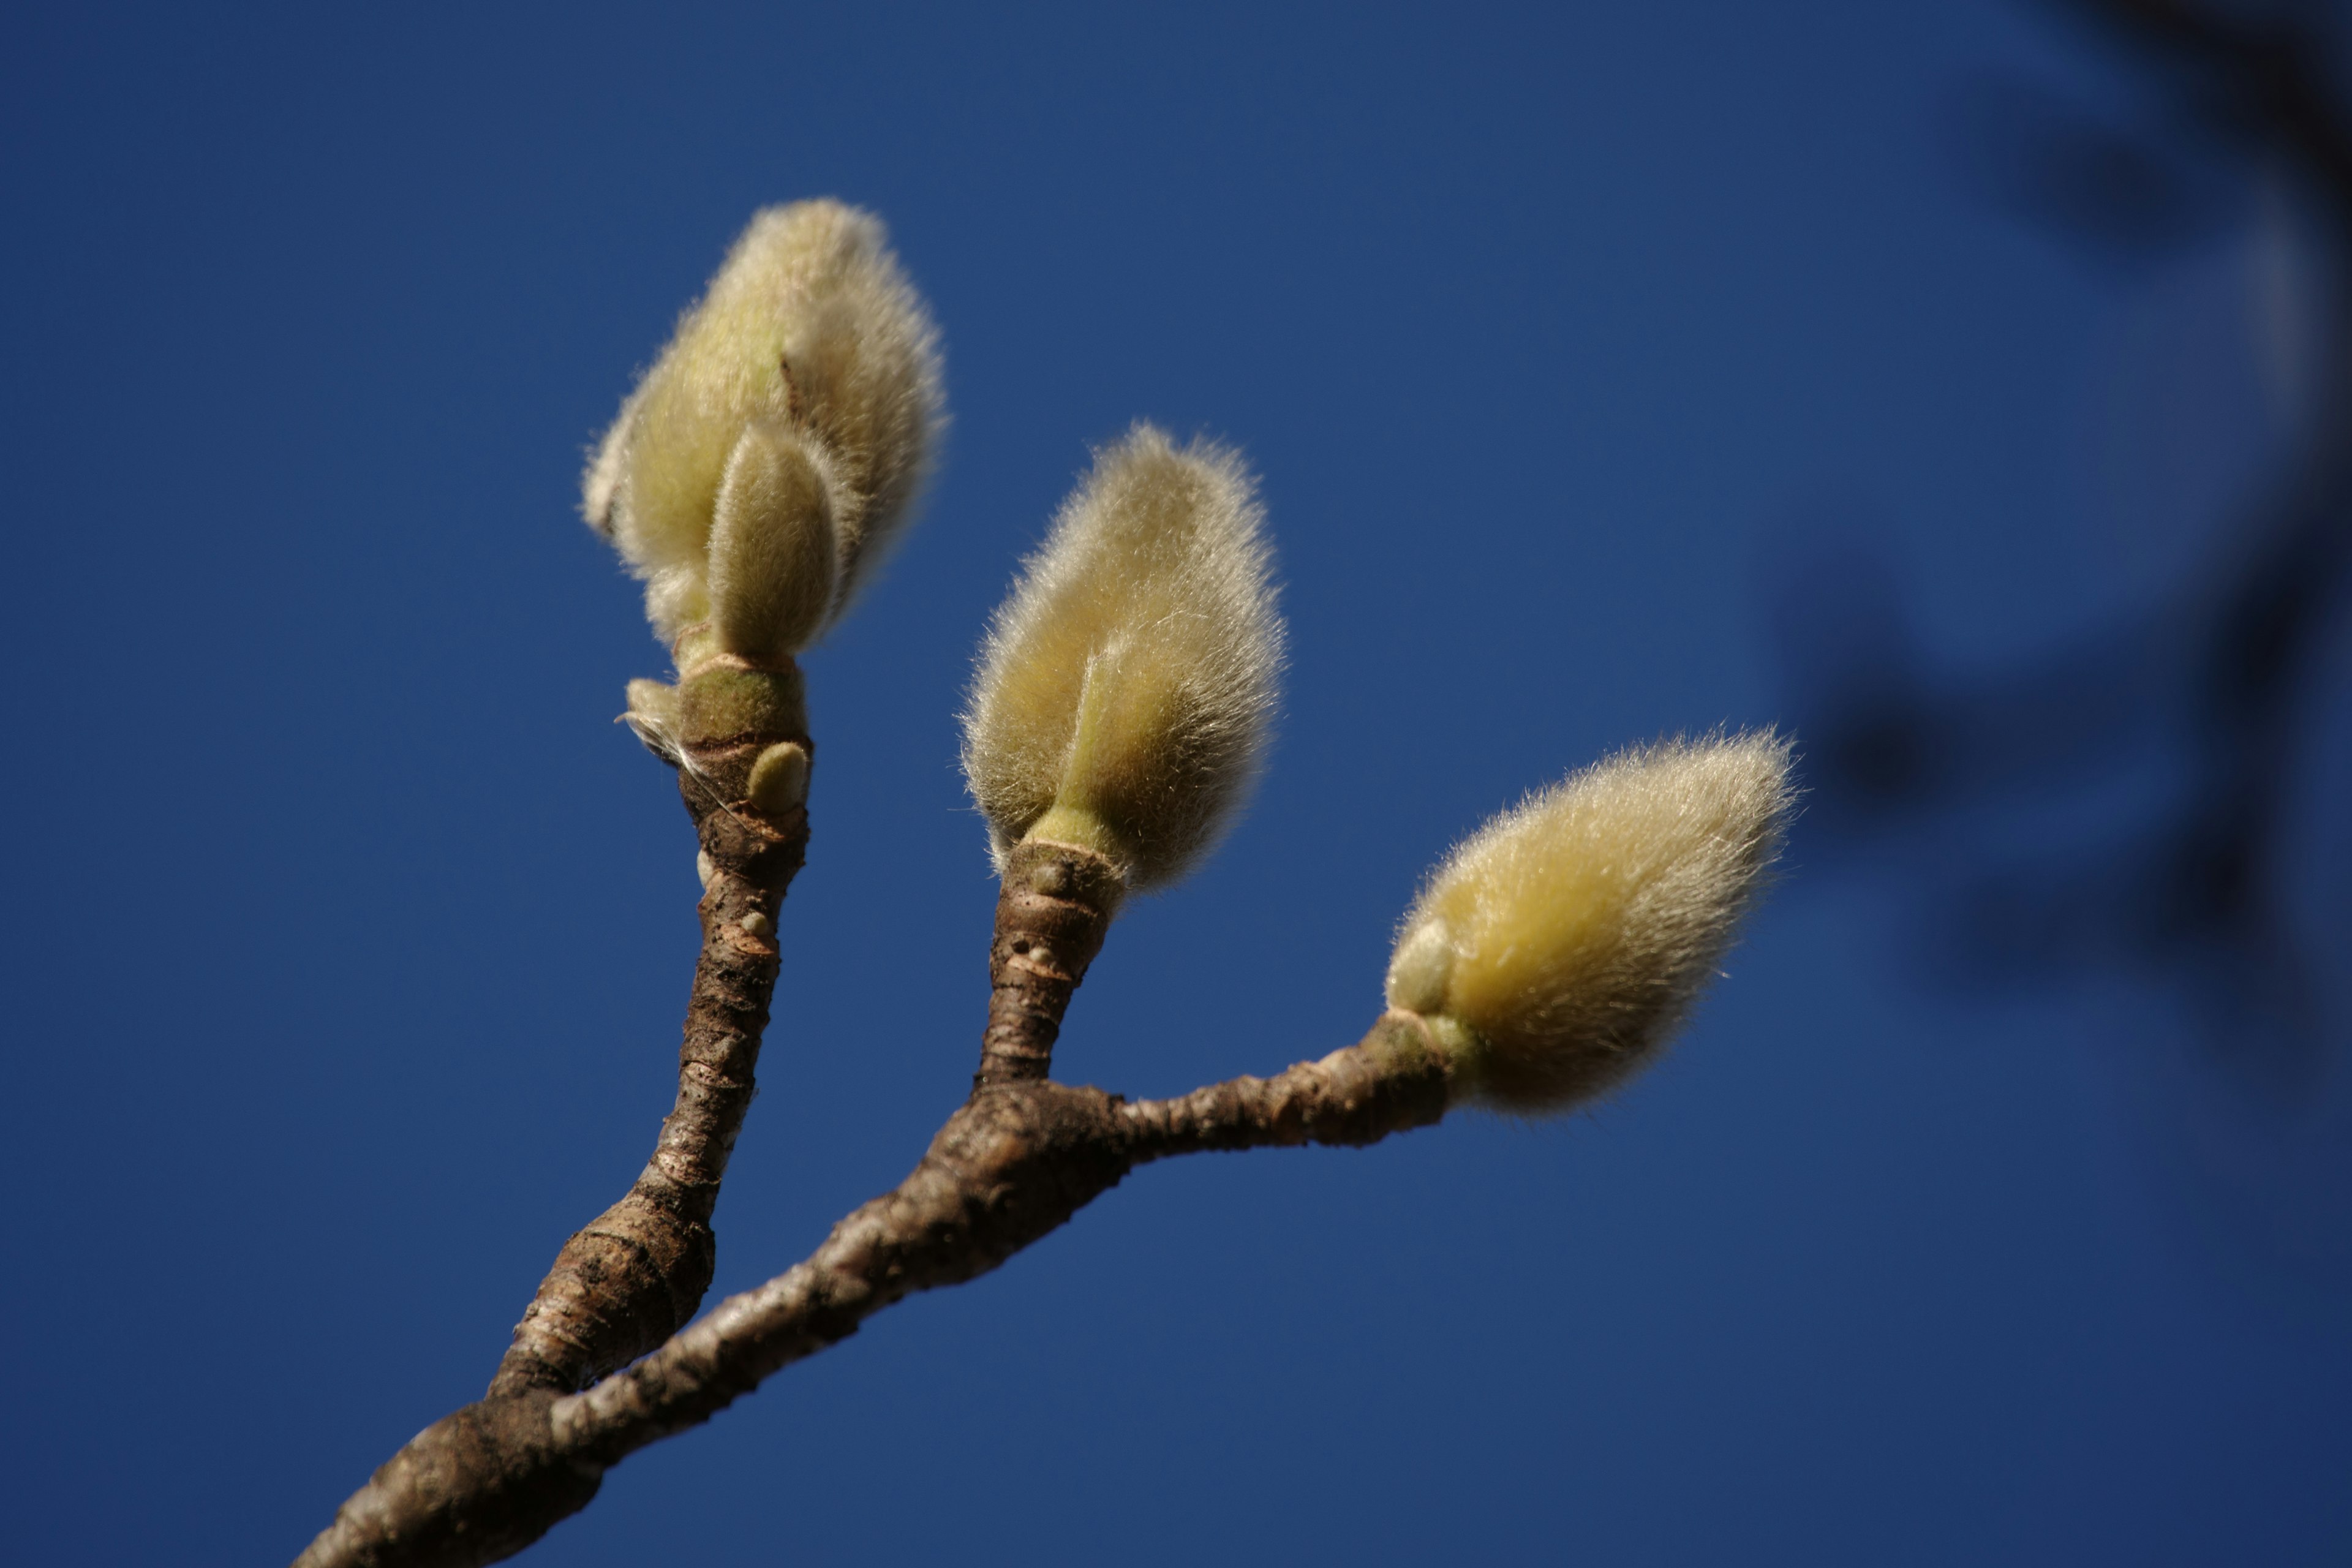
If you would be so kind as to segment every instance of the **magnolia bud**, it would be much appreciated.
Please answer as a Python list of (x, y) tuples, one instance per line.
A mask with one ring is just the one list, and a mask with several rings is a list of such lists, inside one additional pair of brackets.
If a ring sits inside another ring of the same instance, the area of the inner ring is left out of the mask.
[(1425, 1016), (1467, 1092), (1499, 1108), (1526, 1113), (1567, 1109), (1609, 1090), (1654, 1058), (1712, 975), (1775, 854), (1790, 799), (1789, 742), (1769, 731), (1633, 748), (1576, 773), (1491, 820), (1438, 866), (1404, 922), (1388, 971), (1390, 1005)]
[[(937, 335), (923, 303), (901, 273), (878, 219), (838, 203), (817, 201), (769, 209), (755, 216), (664, 353), (625, 403), (583, 478), (583, 512), (648, 583), (647, 613), (666, 642), (709, 612), (712, 575), (730, 575), (711, 555), (723, 489), (754, 426), (770, 449), (794, 444), (824, 483), (832, 559), (821, 590), (767, 580), (751, 588), (739, 569), (729, 581), (743, 592), (730, 602), (767, 637), (816, 600), (824, 611), (797, 642), (808, 641), (843, 607), (859, 574), (908, 515), (942, 415)], [(805, 533), (775, 549), (739, 535), (735, 548), (766, 558), (806, 560)], [(755, 532), (763, 519), (803, 527), (805, 514), (752, 507), (734, 518)]]
[(966, 780), (989, 825), (996, 864), (1024, 837), (1079, 844), (1107, 856), (1134, 889), (1166, 883), (1183, 874), (1231, 821), (1256, 773), (1275, 703), (1283, 638), (1254, 482), (1235, 453), (1202, 443), (1179, 451), (1160, 430), (1140, 425), (1121, 443), (1097, 453), (1094, 470), (1067, 501), (992, 624), (963, 721)]
[(678, 758), (679, 694), (677, 688), (657, 680), (642, 679), (627, 682), (627, 709), (620, 718), (656, 755), (675, 763)]
[(801, 651), (819, 632), (832, 605), (835, 570), (835, 542), (831, 484), (803, 440), (786, 428), (761, 422), (745, 428), (728, 464), (718, 493), (710, 547), (709, 585), (711, 618), (720, 648), (757, 659), (780, 658)]
[(779, 814), (806, 802), (812, 761), (809, 751), (801, 743), (786, 742), (765, 747), (748, 775), (747, 800), (763, 811)]

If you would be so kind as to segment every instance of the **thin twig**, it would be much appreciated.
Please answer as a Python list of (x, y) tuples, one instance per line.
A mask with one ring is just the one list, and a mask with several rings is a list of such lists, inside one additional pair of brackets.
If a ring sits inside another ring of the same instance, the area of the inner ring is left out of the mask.
[(1088, 848), (1046, 841), (1025, 841), (1010, 852), (1003, 873), (991, 952), (992, 1004), (974, 1088), (1044, 1079), (1050, 1075), (1052, 1053), (1068, 1002), (1102, 945), (1125, 889), (1114, 866)]
[(674, 1108), (664, 1121), (654, 1154), (624, 1198), (567, 1241), (524, 1314), (488, 1389), (492, 1396), (514, 1396), (532, 1388), (567, 1394), (657, 1346), (693, 1317), (714, 1275), (717, 1242), (710, 1224), (730, 1156), (756, 1091), (755, 1071), (781, 958), (775, 939), (777, 914), (790, 882), (803, 864), (808, 834), (805, 806), (771, 815), (752, 808), (741, 798), (750, 767), (765, 745), (783, 737), (762, 737), (710, 750), (679, 771), (680, 790), (711, 873), (699, 908), (703, 942), (690, 993)]

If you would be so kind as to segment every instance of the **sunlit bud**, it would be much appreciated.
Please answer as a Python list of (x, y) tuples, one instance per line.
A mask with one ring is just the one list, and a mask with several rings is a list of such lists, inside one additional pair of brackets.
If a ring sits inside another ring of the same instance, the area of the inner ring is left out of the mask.
[(791, 429), (757, 421), (745, 429), (730, 457), (718, 492), (710, 546), (709, 584), (710, 616), (719, 647), (749, 658), (772, 659), (797, 653), (815, 637), (831, 608), (836, 566), (832, 489), (818, 456)]
[(679, 726), (679, 693), (677, 688), (658, 680), (639, 678), (627, 682), (627, 708), (621, 718), (649, 750), (673, 763), (678, 761)]
[(1025, 837), (1078, 844), (1106, 855), (1136, 889), (1167, 883), (1184, 872), (1232, 819), (1255, 773), (1275, 705), (1283, 640), (1254, 481), (1234, 452), (1203, 443), (1178, 450), (1160, 430), (1140, 425), (1125, 440), (1097, 454), (1093, 471), (1066, 503), (992, 625), (964, 719), (964, 765), (969, 786), (988, 821), (1000, 871), (1008, 849)]
[[(647, 613), (665, 641), (711, 612), (714, 580), (730, 585), (723, 614), (742, 613), (738, 628), (771, 639), (815, 601), (824, 610), (799, 643), (819, 633), (908, 513), (942, 415), (937, 335), (923, 304), (900, 270), (878, 219), (839, 203), (817, 201), (769, 209), (755, 216), (664, 353), (625, 403), (583, 477), (583, 511), (647, 583)], [(822, 589), (748, 576), (749, 568), (809, 560), (811, 497), (821, 498), (833, 558)], [(726, 567), (711, 557), (725, 484), (739, 473), (749, 486)], [(758, 467), (738, 468), (747, 433), (760, 427)], [(752, 536), (772, 524), (795, 531), (775, 547)], [(788, 474), (791, 449), (806, 461), (806, 473)]]
[(807, 749), (800, 743), (788, 742), (771, 745), (763, 750), (749, 773), (747, 799), (762, 810), (777, 815), (803, 804), (807, 797), (812, 759)]
[(614, 542), (614, 511), (628, 455), (628, 437), (639, 395), (634, 390), (600, 442), (583, 478), (583, 515), (595, 531), (609, 542)]
[(1491, 820), (1437, 867), (1402, 925), (1386, 982), (1390, 1005), (1425, 1016), (1467, 1093), (1499, 1108), (1525, 1113), (1570, 1108), (1608, 1090), (1654, 1058), (1716, 971), (1777, 849), (1790, 799), (1789, 742), (1769, 731), (1633, 748), (1576, 773)]

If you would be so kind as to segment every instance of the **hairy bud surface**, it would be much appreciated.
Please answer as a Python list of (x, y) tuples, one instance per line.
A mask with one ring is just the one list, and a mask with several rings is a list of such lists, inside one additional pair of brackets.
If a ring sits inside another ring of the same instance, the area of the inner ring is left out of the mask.
[(1789, 743), (1770, 731), (1632, 748), (1579, 772), (1492, 819), (1439, 865), (1402, 923), (1386, 982), (1390, 1005), (1430, 1018), (1434, 1037), (1454, 1048), (1467, 1092), (1500, 1109), (1527, 1112), (1568, 1109), (1609, 1090), (1654, 1058), (1714, 973), (1777, 850), (1790, 800)]
[(1158, 429), (1140, 424), (1124, 440), (1097, 453), (1094, 469), (1066, 503), (990, 628), (964, 720), (964, 769), (971, 790), (989, 823), (992, 850), (1001, 871), (1009, 850), (1026, 837), (1076, 843), (1107, 856), (1135, 889), (1165, 884), (1183, 875), (1231, 822), (1253, 782), (1267, 740), (1284, 645), (1255, 484), (1235, 452), (1206, 443), (1178, 448)]

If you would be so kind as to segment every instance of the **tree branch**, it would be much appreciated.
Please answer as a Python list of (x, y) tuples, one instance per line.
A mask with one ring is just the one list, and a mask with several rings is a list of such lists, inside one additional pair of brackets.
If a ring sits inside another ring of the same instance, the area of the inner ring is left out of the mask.
[(693, 1317), (714, 1275), (716, 1241), (710, 1224), (730, 1152), (756, 1091), (755, 1070), (780, 963), (775, 921), (786, 889), (803, 861), (809, 830), (804, 805), (765, 813), (746, 801), (751, 765), (769, 744), (806, 737), (759, 735), (716, 746), (686, 748), (678, 783), (709, 872), (699, 911), (704, 939), (690, 993), (674, 1108), (663, 1123), (655, 1152), (625, 1196), (567, 1241), (518, 1326), (488, 1392), (493, 1396), (515, 1396), (533, 1388), (570, 1394), (658, 1345)]
[(1448, 1106), (1449, 1067), (1415, 1015), (1391, 1012), (1358, 1044), (1268, 1079), (1243, 1077), (1172, 1100), (1129, 1102), (1117, 1095), (1037, 1079), (976, 1088), (904, 1183), (846, 1216), (810, 1258), (759, 1288), (730, 1299), (637, 1363), (582, 1394), (562, 1396), (544, 1387), (497, 1394), (428, 1427), (384, 1465), (298, 1560), (297, 1568), (446, 1568), (491, 1563), (519, 1551), (591, 1500), (606, 1469), (637, 1449), (705, 1421), (779, 1369), (849, 1336), (867, 1316), (910, 1294), (983, 1275), (1054, 1229), (1140, 1163), (1184, 1153), (1312, 1142), (1359, 1146), (1442, 1119)]
[(2352, 134), (2340, 111), (2336, 95), (2325, 77), (2326, 40), (2306, 28), (2242, 18), (2187, 0), (2071, 0), (2073, 6), (2210, 74), (2221, 95), (2224, 123), (2234, 132), (2286, 153), (2304, 166), (2341, 222), (2352, 215)]
[(974, 1080), (975, 1089), (1045, 1079), (1050, 1075), (1052, 1051), (1071, 995), (1098, 953), (1125, 889), (1116, 869), (1105, 858), (1089, 848), (1036, 839), (1021, 843), (1007, 856), (991, 951), (992, 994), (982, 1061)]

